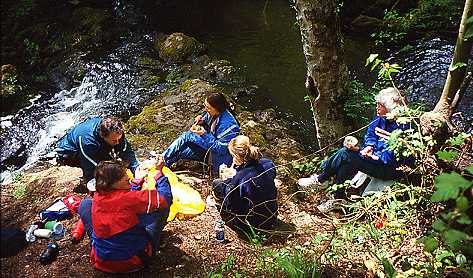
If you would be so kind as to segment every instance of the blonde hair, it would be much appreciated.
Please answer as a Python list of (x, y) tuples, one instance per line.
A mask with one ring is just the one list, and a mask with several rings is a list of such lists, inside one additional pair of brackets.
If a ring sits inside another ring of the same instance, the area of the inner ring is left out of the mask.
[(229, 143), (228, 148), (230, 152), (234, 158), (236, 164), (241, 165), (253, 159), (255, 160), (260, 159), (262, 155), (258, 147), (252, 146), (248, 137), (244, 135), (239, 135), (232, 139)]
[(381, 104), (390, 112), (396, 108), (398, 106), (402, 104), (402, 97), (400, 92), (396, 89), (392, 87), (388, 87), (380, 91), (375, 97), (376, 102), (380, 103)]

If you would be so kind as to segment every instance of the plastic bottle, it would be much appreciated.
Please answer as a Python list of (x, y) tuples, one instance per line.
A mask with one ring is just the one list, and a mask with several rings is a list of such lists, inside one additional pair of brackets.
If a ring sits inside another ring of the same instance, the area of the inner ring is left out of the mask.
[(219, 221), (218, 219), (215, 225), (215, 237), (218, 242), (223, 242), (225, 241), (224, 226), (225, 225), (224, 221), (220, 219)]
[(79, 219), (73, 228), (71, 232), (72, 239), (72, 243), (78, 243), (83, 237), (85, 232), (85, 228), (83, 223), (81, 219)]
[(33, 233), (34, 235), (34, 236), (42, 238), (50, 238), (53, 232), (51, 230), (45, 229), (36, 229), (36, 231), (35, 229)]
[(58, 244), (54, 243), (48, 243), (47, 247), (41, 254), (39, 260), (41, 264), (48, 264), (52, 262), (56, 259), (59, 252), (59, 248)]
[(38, 230), (38, 225), (33, 224), (31, 225), (30, 225), (26, 233), (26, 237), (25, 237), (27, 242), (34, 242), (36, 239), (36, 235), (35, 237), (34, 232), (37, 228)]

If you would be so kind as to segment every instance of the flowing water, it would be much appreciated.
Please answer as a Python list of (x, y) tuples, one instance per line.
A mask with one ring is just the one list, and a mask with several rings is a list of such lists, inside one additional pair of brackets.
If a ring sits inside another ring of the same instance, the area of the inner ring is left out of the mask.
[[(255, 1), (251, 0), (176, 0), (163, 3), (158, 11), (147, 12), (145, 16), (126, 1), (116, 1), (116, 13), (129, 19), (136, 30), (159, 30), (167, 33), (180, 32), (193, 36), (208, 46), (210, 56), (226, 59), (239, 68), (251, 84), (258, 84), (257, 95), (251, 98), (250, 107), (261, 108), (274, 107), (279, 113), (301, 137), (302, 141), (310, 146), (313, 136), (313, 126), (308, 104), (303, 101), (305, 93), (304, 82), (306, 70), (298, 28), (295, 24), (294, 11), (286, 0)], [(87, 66), (87, 73), (79, 86), (58, 92), (49, 99), (38, 98), (31, 106), (1, 120), (0, 140), (1, 150), (0, 158), (2, 171), (8, 168), (29, 167), (71, 127), (88, 117), (109, 114), (125, 116), (136, 113), (151, 96), (164, 89), (160, 84), (146, 91), (138, 87), (138, 77), (134, 67), (137, 53), (148, 52), (151, 44), (149, 36), (134, 35), (140, 40), (129, 40), (110, 54)], [(398, 80), (398, 84), (410, 92), (409, 100), (425, 103), (429, 109), (434, 105), (440, 94), (453, 51), (453, 42), (430, 38), (417, 44), (408, 52), (392, 54), (389, 60), (401, 64), (403, 71)], [(370, 52), (370, 46), (366, 41), (346, 38), (346, 60), (353, 76), (368, 75), (362, 64)], [(471, 87), (459, 108), (466, 120), (466, 129), (472, 131), (472, 92)]]

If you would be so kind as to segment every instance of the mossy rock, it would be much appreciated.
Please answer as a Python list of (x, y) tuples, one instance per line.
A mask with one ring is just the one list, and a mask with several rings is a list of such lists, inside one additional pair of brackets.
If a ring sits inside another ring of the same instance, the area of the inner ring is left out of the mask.
[(168, 62), (173, 63), (185, 61), (188, 58), (197, 56), (201, 54), (206, 50), (204, 45), (196, 40), (195, 38), (186, 35), (182, 33), (173, 33), (164, 40), (158, 40), (156, 47), (158, 49), (160, 58)]

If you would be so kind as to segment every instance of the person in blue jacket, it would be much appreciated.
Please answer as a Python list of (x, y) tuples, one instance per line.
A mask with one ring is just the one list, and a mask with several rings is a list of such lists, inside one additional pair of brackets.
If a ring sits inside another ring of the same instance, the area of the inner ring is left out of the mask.
[(139, 165), (134, 152), (124, 135), (124, 128), (122, 122), (117, 118), (110, 116), (102, 118), (98, 117), (89, 119), (77, 125), (64, 136), (59, 142), (55, 150), (57, 152), (59, 163), (71, 166), (79, 166), (83, 172), (83, 179), (84, 185), (93, 177), (94, 169), (100, 161), (115, 159), (121, 159), (128, 164), (128, 168), (134, 172)]
[[(389, 150), (387, 139), (390, 133), (397, 129), (405, 130), (409, 128), (409, 125), (400, 125), (393, 119), (388, 119), (386, 114), (394, 112), (395, 108), (401, 105), (402, 97), (399, 91), (394, 88), (390, 87), (380, 91), (375, 98), (377, 104), (376, 109), (377, 115), (370, 124), (365, 135), (362, 149), (356, 146), (350, 146), (341, 148), (321, 165), (322, 173), (299, 179), (298, 183), (300, 187), (305, 188), (320, 185), (331, 177), (335, 175), (335, 184), (342, 184), (347, 180), (353, 178), (357, 171), (363, 172), (373, 177), (385, 180), (397, 179), (401, 177), (401, 172), (396, 169), (402, 165), (413, 165), (413, 158), (396, 158), (393, 152)], [(345, 191), (342, 189), (335, 192), (335, 199), (341, 199), (345, 197)]]
[(233, 177), (223, 180), (218, 179), (213, 181), (213, 191), (215, 196), (221, 203), (222, 218), (227, 219), (226, 223), (234, 226), (243, 231), (247, 231), (249, 226), (261, 229), (271, 229), (275, 223), (278, 214), (277, 191), (274, 181), (276, 174), (275, 166), (271, 160), (263, 158), (258, 148), (251, 145), (248, 136), (240, 135), (230, 141), (229, 146), (236, 172)]
[(208, 162), (212, 167), (212, 172), (218, 172), (219, 166), (223, 164), (230, 165), (232, 161), (231, 155), (228, 150), (228, 142), (240, 133), (240, 127), (236, 119), (228, 110), (230, 106), (228, 102), (222, 93), (211, 92), (207, 94), (204, 104), (205, 106), (205, 114), (196, 116), (194, 124), (189, 131), (185, 132), (178, 137), (162, 154), (168, 167), (174, 163), (181, 159), (188, 159)]

